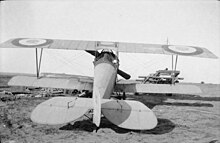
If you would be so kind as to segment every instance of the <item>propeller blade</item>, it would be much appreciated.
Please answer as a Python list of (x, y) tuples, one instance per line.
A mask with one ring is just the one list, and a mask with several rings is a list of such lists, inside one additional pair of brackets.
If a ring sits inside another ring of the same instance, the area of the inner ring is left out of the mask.
[(129, 80), (131, 76), (123, 71), (119, 69), (118, 68), (117, 72), (119, 75), (128, 80), (128, 78)]
[(98, 54), (99, 56), (99, 52), (98, 51), (86, 50), (85, 51), (96, 57)]

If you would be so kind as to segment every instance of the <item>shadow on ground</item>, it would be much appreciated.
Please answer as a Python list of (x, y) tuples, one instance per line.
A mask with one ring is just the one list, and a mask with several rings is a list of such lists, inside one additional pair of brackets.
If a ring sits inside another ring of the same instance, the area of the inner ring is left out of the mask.
[[(123, 134), (124, 133), (134, 132), (142, 134), (154, 134), (158, 135), (168, 133), (172, 131), (175, 127), (175, 124), (169, 120), (168, 119), (164, 119), (158, 118), (158, 122), (157, 126), (153, 129), (149, 130), (134, 130), (124, 129), (117, 126), (108, 121), (107, 119), (103, 117), (101, 120), (101, 122), (100, 126), (98, 130), (101, 129), (108, 128), (116, 132), (117, 133)], [(74, 130), (92, 132), (98, 129), (96, 127), (89, 119), (87, 120), (77, 121), (72, 125), (73, 124), (68, 124), (60, 128), (60, 130), (70, 130), (70, 131)]]
[[(200, 101), (220, 101), (220, 97), (202, 97), (198, 95), (193, 95), (175, 94), (141, 94), (137, 96), (132, 96), (130, 97), (131, 99), (139, 101), (143, 103), (151, 109), (156, 106), (159, 105), (176, 106), (184, 106), (201, 107), (213, 107), (213, 104), (209, 103), (203, 103)], [(166, 101), (169, 99), (173, 99), (173, 101), (171, 102)], [(175, 102), (175, 100), (180, 100), (177, 102)], [(192, 102), (187, 102), (190, 100)], [(193, 103), (192, 101), (194, 100), (195, 102)], [(179, 101), (182, 100), (182, 102)]]

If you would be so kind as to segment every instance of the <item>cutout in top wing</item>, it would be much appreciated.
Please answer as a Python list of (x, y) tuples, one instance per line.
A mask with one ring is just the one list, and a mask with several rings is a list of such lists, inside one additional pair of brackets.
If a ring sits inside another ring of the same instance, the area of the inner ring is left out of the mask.
[(204, 48), (191, 46), (170, 45), (150, 44), (137, 43), (115, 42), (98, 42), (94, 41), (72, 40), (67, 40), (49, 39), (17, 38), (16, 39), (12, 39), (0, 44), (0, 48), (41, 48), (58, 49), (79, 50), (91, 50), (95, 51), (101, 49), (111, 49), (119, 52), (138, 53), (144, 53), (161, 54), (176, 55), (191, 56), (205, 58), (217, 58), (217, 56), (216, 56), (208, 50)]

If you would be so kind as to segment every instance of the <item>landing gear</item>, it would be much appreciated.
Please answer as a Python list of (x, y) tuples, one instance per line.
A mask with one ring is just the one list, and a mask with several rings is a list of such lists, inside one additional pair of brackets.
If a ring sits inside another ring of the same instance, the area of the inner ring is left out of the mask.
[(122, 99), (125, 100), (126, 100), (126, 95), (124, 91), (123, 94)]
[(96, 133), (97, 133), (97, 132), (100, 128), (101, 127), (96, 127), (96, 131), (95, 129)]
[(118, 100), (126, 100), (127, 96), (126, 97), (125, 91), (124, 93), (123, 91), (121, 96), (121, 92), (116, 92), (115, 94), (110, 97), (117, 99)]

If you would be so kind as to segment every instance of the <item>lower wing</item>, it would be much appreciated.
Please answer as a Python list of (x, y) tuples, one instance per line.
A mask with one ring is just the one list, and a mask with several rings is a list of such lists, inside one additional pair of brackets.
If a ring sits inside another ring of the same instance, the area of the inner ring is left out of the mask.
[[(38, 78), (35, 76), (16, 76), (11, 79), (8, 84), (8, 85), (13, 86), (17, 86), (36, 87), (55, 88), (72, 89), (83, 90), (87, 90), (91, 91), (93, 88), (93, 79), (90, 77), (86, 77), (75, 75), (76, 76), (72, 75), (67, 77), (55, 76), (46, 76)], [(184, 94), (188, 94), (201, 93), (201, 89), (197, 86), (193, 85), (181, 84), (169, 85), (171, 84), (142, 84), (135, 81), (130, 80), (122, 82), (118, 82), (115, 87), (115, 91), (121, 92), (142, 93), (171, 93)]]
[(167, 84), (143, 84), (135, 82), (133, 83), (127, 83), (119, 82), (121, 83), (117, 83), (115, 87), (115, 91), (123, 92), (140, 93), (166, 93), (187, 94), (191, 94), (200, 93), (202, 92), (201, 89), (197, 86), (193, 85), (181, 84), (171, 84), (173, 85)]
[(83, 90), (87, 90), (91, 91), (92, 89), (93, 84), (93, 80), (91, 77), (87, 77), (75, 75), (63, 77), (60, 76), (62, 75), (56, 76), (52, 75), (52, 76), (47, 75), (49, 76), (45, 76), (38, 78), (35, 76), (18, 76), (12, 77), (12, 78), (8, 83), (8, 85), (13, 86), (17, 86), (34, 87), (38, 87), (53, 88), (72, 89)]

